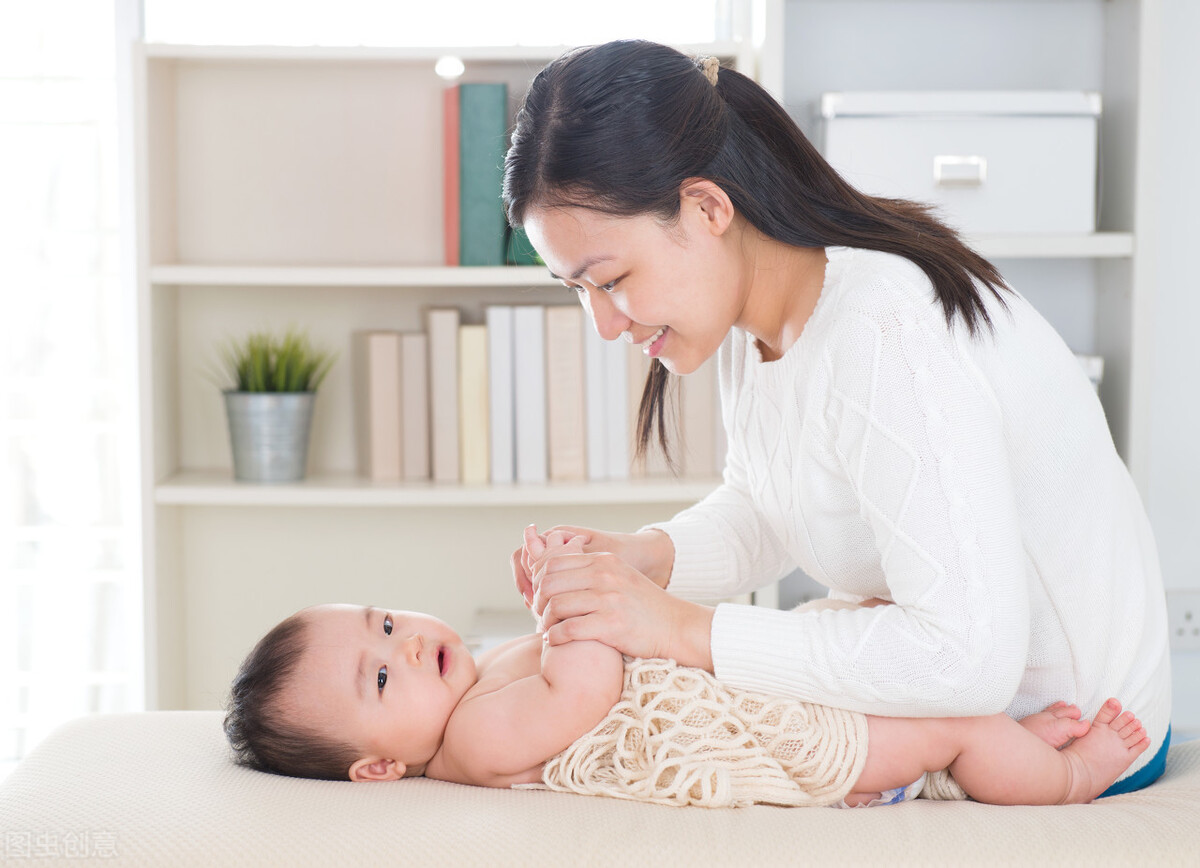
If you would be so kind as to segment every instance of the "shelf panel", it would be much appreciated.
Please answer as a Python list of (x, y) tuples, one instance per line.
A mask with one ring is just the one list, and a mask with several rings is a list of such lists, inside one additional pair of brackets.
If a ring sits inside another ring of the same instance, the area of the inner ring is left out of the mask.
[[(250, 286), (315, 286), (474, 287), (556, 287), (560, 284), (541, 266), (462, 267), (281, 266), (193, 265), (176, 264), (151, 266), (149, 279), (155, 285)], [(1096, 233), (1083, 235), (991, 235), (967, 237), (966, 242), (984, 256), (990, 258), (1125, 258), (1133, 255), (1134, 239), (1133, 233)]]
[(338, 507), (527, 506), (580, 504), (599, 505), (638, 503), (694, 503), (720, 485), (720, 479), (674, 481), (669, 479), (501, 485), (466, 485), (428, 482), (412, 483), (376, 483), (350, 475), (316, 475), (298, 483), (271, 485), (234, 482), (229, 471), (183, 471), (155, 486), (155, 502), (161, 505), (220, 506)]
[(986, 258), (1014, 258), (1018, 259), (1039, 258), (1079, 259), (1098, 258), (1127, 258), (1134, 254), (1134, 238), (1133, 233), (1102, 232), (1077, 235), (984, 235), (964, 238), (968, 244)]
[[(441, 47), (435, 46), (296, 46), (274, 45), (195, 45), (156, 43), (144, 43), (142, 48), (147, 58), (216, 61), (301, 61), (435, 62), (443, 56), (455, 56), (465, 61), (484, 62), (519, 62), (532, 61), (545, 64), (573, 47), (564, 45), (550, 46), (523, 45)], [(675, 47), (686, 52), (707, 54), (725, 58), (735, 58), (747, 50), (747, 46), (734, 40), (698, 45), (679, 44)]]
[(547, 268), (540, 266), (448, 267), (296, 266), (250, 266), (192, 265), (179, 264), (152, 266), (149, 271), (151, 284), (159, 285), (194, 286), (275, 286), (432, 287), (547, 287), (561, 285), (550, 277)]

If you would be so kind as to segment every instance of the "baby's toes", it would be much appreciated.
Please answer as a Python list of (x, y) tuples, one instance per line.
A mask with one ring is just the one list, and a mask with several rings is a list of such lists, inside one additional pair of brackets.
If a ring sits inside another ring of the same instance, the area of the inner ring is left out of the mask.
[(1124, 740), (1132, 736), (1138, 731), (1143, 729), (1141, 722), (1131, 712), (1125, 712), (1112, 726)]
[(1064, 718), (1078, 720), (1082, 717), (1082, 713), (1079, 707), (1075, 705), (1060, 701), (1047, 708), (1046, 711), (1051, 712), (1056, 718)]
[(1112, 723), (1118, 716), (1121, 713), (1122, 707), (1119, 701), (1114, 698), (1109, 698), (1097, 713), (1094, 719), (1094, 723), (1106, 725)]

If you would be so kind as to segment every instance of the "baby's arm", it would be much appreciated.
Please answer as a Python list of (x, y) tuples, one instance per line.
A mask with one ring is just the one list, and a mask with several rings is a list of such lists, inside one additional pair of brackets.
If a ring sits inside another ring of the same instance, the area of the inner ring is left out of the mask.
[[(480, 691), (469, 694), (455, 710), (447, 727), (442, 754), (444, 776), (461, 782), (500, 787), (541, 780), (542, 765), (600, 722), (620, 697), (624, 667), (619, 651), (596, 641), (578, 641), (552, 647), (535, 634), (505, 646), (480, 669)], [(582, 551), (582, 539), (571, 541), (554, 532), (538, 548)]]
[[(511, 681), (499, 676), (497, 688), (468, 697), (454, 711), (445, 734), (438, 777), (470, 784), (497, 787), (541, 781), (542, 765), (600, 722), (620, 697), (624, 668), (619, 651), (595, 641), (578, 641), (556, 646), (541, 643), (541, 636), (529, 636), (526, 641), (542, 645), (540, 671), (525, 675), (515, 672)], [(497, 661), (497, 668), (509, 661)]]

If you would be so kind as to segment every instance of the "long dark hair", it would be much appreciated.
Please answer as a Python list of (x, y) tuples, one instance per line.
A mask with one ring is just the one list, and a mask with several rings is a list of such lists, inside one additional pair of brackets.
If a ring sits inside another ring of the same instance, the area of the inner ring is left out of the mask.
[[(699, 61), (665, 45), (633, 40), (575, 49), (548, 64), (535, 78), (518, 113), (505, 168), (503, 196), (510, 224), (521, 226), (529, 208), (562, 205), (587, 207), (616, 216), (654, 215), (669, 225), (679, 218), (681, 184), (692, 178), (708, 178), (726, 191), (737, 211), (766, 236), (796, 247), (848, 246), (898, 254), (916, 263), (931, 280), (949, 327), (958, 314), (974, 336), (981, 323), (992, 326), (979, 289), (983, 286), (1003, 304), (1004, 281), (993, 265), (966, 246), (925, 204), (868, 196), (848, 184), (821, 156), (782, 107), (757, 83), (735, 70), (722, 68), (713, 87)], [(667, 452), (664, 400), (668, 371), (655, 362), (647, 378), (638, 418), (638, 455), (644, 454), (656, 426), (660, 445)]]
[(301, 612), (279, 623), (259, 641), (244, 661), (233, 683), (224, 721), (224, 730), (238, 765), (286, 776), (348, 781), (350, 767), (361, 756), (352, 746), (300, 725), (290, 719), (281, 697), (292, 678), (305, 648), (306, 623)]

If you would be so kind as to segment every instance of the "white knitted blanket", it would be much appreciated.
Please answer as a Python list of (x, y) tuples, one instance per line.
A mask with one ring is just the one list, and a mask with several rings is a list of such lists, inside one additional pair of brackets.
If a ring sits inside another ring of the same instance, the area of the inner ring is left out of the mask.
[(867, 754), (867, 722), (860, 713), (729, 688), (702, 670), (678, 666), (671, 660), (625, 658), (624, 689), (620, 700), (600, 724), (546, 764), (542, 779), (549, 789), (674, 805), (736, 807), (759, 803), (793, 806), (820, 806), (841, 802), (861, 774)]

